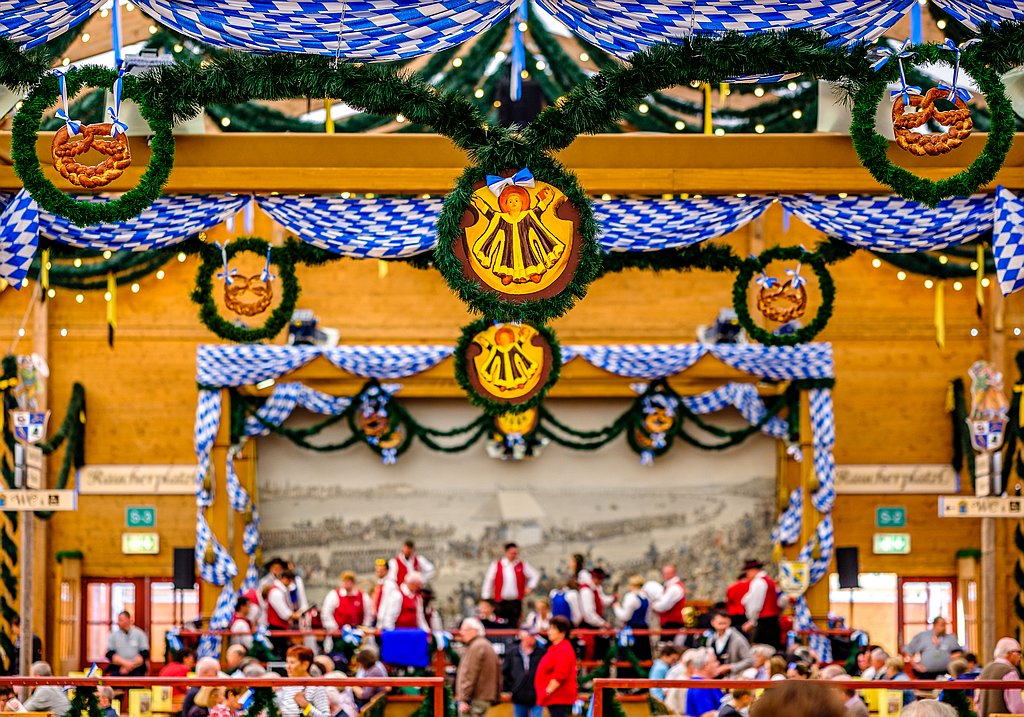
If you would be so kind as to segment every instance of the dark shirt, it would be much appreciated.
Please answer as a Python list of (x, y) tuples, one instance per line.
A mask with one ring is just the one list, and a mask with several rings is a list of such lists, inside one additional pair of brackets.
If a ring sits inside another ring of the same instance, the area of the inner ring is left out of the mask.
[(536, 646), (529, 656), (524, 655), (519, 645), (514, 643), (507, 651), (503, 660), (503, 682), (505, 690), (511, 694), (511, 701), (516, 704), (533, 706), (537, 704), (537, 698), (535, 686), (535, 678), (538, 664), (545, 651), (541, 646)]
[(199, 687), (190, 687), (186, 693), (182, 705), (182, 717), (190, 717), (189, 713), (194, 705), (194, 700), (199, 690)]

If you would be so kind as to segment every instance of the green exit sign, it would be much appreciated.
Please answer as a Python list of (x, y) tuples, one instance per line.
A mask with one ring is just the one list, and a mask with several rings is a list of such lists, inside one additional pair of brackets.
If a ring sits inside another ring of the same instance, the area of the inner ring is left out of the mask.
[(126, 528), (152, 528), (156, 526), (156, 518), (155, 507), (147, 506), (130, 506), (126, 508)]
[(905, 555), (911, 553), (911, 538), (909, 534), (901, 533), (879, 533), (873, 535), (873, 553), (879, 555)]
[(156, 555), (160, 553), (159, 535), (155, 533), (122, 533), (122, 553), (126, 555)]
[(906, 526), (906, 508), (902, 506), (883, 506), (876, 508), (876, 527), (881, 528), (898, 528)]

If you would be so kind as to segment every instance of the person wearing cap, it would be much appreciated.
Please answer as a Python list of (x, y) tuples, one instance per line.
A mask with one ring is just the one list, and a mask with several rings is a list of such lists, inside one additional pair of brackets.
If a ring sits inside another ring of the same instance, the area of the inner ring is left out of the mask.
[(751, 559), (746, 561), (743, 567), (743, 571), (749, 581), (749, 587), (742, 599), (746, 617), (743, 629), (750, 637), (750, 642), (757, 644), (765, 644), (780, 649), (781, 645), (780, 611), (779, 600), (780, 594), (774, 580), (763, 570), (764, 564), (758, 560)]
[(545, 648), (538, 644), (536, 630), (524, 629), (519, 631), (519, 639), (504, 655), (502, 672), (504, 689), (510, 693), (514, 717), (541, 717), (543, 709), (538, 703), (535, 682), (538, 664), (545, 653)]
[(388, 562), (388, 569), (387, 578), (393, 581), (395, 585), (401, 585), (405, 580), (406, 575), (412, 571), (419, 572), (422, 576), (424, 585), (430, 583), (436, 572), (432, 563), (423, 556), (415, 553), (415, 542), (408, 538), (401, 547), (399, 553)]
[(481, 599), (495, 601), (495, 613), (507, 622), (510, 627), (517, 628), (521, 622), (523, 599), (537, 587), (540, 577), (532, 566), (520, 559), (518, 545), (511, 542), (504, 545), (504, 556), (490, 564), (481, 587)]
[(372, 604), (369, 597), (356, 586), (356, 574), (352, 571), (344, 571), (340, 576), (340, 587), (327, 593), (322, 602), (321, 611), (321, 618), (324, 628), (332, 633), (336, 633), (346, 626), (370, 625), (373, 615)]
[(1021, 695), (1019, 668), (1021, 660), (1021, 645), (1016, 639), (1005, 637), (997, 641), (993, 655), (995, 659), (984, 667), (977, 679), (981, 680), (1003, 680), (1014, 683), (1004, 690), (978, 690), (976, 700), (979, 717), (989, 717), (994, 714), (1024, 714), (1024, 700)]
[[(674, 564), (668, 564), (663, 567), (662, 572), (664, 581), (662, 595), (655, 600), (652, 606), (653, 610), (658, 614), (660, 625), (663, 630), (680, 630), (686, 627), (683, 612), (686, 602), (686, 590)], [(672, 637), (663, 636), (664, 640)]]

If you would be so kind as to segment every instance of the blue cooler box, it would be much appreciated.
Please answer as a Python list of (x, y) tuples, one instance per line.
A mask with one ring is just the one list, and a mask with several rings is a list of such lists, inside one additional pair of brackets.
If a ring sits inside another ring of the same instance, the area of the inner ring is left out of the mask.
[(423, 630), (410, 628), (397, 628), (383, 631), (380, 636), (381, 644), (381, 660), (386, 664), (409, 667), (426, 667), (430, 665), (429, 642), (429, 633)]

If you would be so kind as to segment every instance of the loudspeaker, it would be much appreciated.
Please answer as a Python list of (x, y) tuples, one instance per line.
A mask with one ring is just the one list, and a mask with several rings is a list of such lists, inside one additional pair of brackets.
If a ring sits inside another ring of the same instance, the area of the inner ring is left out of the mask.
[(839, 588), (844, 589), (859, 588), (859, 552), (857, 547), (841, 547), (836, 549), (836, 559), (839, 578)]
[(174, 589), (180, 589), (189, 590), (194, 588), (196, 580), (195, 557), (194, 549), (190, 547), (174, 548), (173, 555), (173, 581)]

